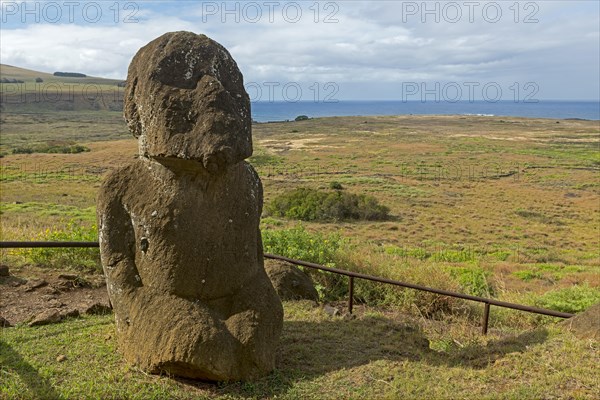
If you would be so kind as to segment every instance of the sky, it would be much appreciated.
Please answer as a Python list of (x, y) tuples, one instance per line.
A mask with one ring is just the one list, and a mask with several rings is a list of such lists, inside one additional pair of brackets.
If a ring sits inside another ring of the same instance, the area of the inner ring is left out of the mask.
[(55, 71), (81, 72), (91, 76), (125, 79), (129, 62), (139, 48), (165, 32), (184, 30), (205, 34), (225, 46), (237, 62), (243, 74), (247, 90), (252, 100), (324, 101), (329, 100), (397, 100), (456, 101), (502, 99), (522, 102), (539, 99), (596, 100), (600, 99), (600, 1), (582, 1), (345, 1), (128, 1), (1, 1), (0, 59), (2, 63), (51, 73)]

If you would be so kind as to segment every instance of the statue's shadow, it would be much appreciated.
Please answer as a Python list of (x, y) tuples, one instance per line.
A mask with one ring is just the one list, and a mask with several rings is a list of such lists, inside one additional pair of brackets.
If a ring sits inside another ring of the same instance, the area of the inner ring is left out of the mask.
[(276, 370), (268, 376), (252, 382), (222, 383), (215, 385), (184, 380), (179, 381), (221, 395), (238, 395), (250, 397), (273, 396), (283, 394), (300, 382), (310, 380), (334, 371), (347, 370), (379, 360), (424, 362), (430, 365), (482, 369), (509, 353), (524, 352), (528, 346), (546, 341), (547, 335), (546, 330), (539, 330), (499, 340), (491, 340), (485, 345), (471, 345), (448, 352), (438, 352), (430, 349), (428, 340), (418, 328), (385, 317), (368, 317), (347, 320), (342, 318), (335, 317), (330, 320), (317, 322), (307, 321), (285, 321)]
[[(25, 386), (28, 392), (33, 398), (46, 399), (54, 399), (59, 397), (58, 393), (53, 388), (49, 380), (41, 376), (38, 369), (25, 360), (25, 358), (10, 345), (2, 340), (0, 340), (0, 375), (7, 379), (12, 375), (19, 376), (22, 382)], [(25, 395), (24, 392), (19, 394)]]

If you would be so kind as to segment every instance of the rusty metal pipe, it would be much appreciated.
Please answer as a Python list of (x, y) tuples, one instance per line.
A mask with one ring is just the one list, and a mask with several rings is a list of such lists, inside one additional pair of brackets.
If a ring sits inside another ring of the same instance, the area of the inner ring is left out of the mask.
[(508, 308), (562, 318), (569, 318), (574, 316), (574, 314), (517, 304), (476, 296), (449, 291), (441, 289), (437, 289), (420, 285), (407, 283), (379, 277), (333, 268), (326, 267), (321, 265), (303, 261), (291, 259), (283, 256), (268, 254), (264, 254), (266, 258), (276, 259), (307, 267), (353, 277), (368, 280), (429, 292), (447, 296), (469, 300), (498, 306)]
[(349, 314), (352, 314), (353, 310), (353, 305), (354, 285), (354, 277), (350, 276), (349, 279), (349, 291), (348, 306)]
[[(356, 278), (389, 284), (397, 286), (435, 293), (441, 295), (479, 302), (486, 304), (489, 318), (489, 306), (491, 305), (561, 318), (569, 318), (575, 315), (570, 313), (562, 312), (512, 303), (476, 296), (458, 293), (441, 289), (437, 289), (415, 284), (412, 284), (340, 269), (327, 267), (317, 264), (276, 255), (265, 253), (264, 257), (288, 262), (293, 264)], [(56, 248), (76, 247), (80, 248), (91, 247), (99, 247), (99, 242), (29, 242), (1, 241), (0, 248), (41, 248), (45, 247)], [(353, 293), (353, 279), (351, 288)]]
[(490, 309), (490, 305), (489, 303), (485, 303), (484, 310), (482, 328), (482, 334), (485, 335), (486, 335), (488, 331), (489, 315)]
[(26, 242), (6, 241), (2, 241), (0, 244), (0, 248), (68, 248), (72, 247), (79, 248), (88, 248), (99, 247), (99, 242), (52, 242), (48, 241)]

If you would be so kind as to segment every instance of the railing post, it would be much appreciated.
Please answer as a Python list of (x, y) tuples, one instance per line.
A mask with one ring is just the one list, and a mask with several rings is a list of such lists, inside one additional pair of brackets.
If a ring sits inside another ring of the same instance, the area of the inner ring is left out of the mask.
[(485, 304), (483, 317), (482, 330), (482, 334), (485, 335), (487, 334), (488, 329), (489, 315), (490, 307), (490, 303), (483, 303)]
[(350, 276), (349, 277), (349, 291), (348, 306), (349, 314), (352, 314), (353, 310), (353, 302), (354, 282), (354, 277)]

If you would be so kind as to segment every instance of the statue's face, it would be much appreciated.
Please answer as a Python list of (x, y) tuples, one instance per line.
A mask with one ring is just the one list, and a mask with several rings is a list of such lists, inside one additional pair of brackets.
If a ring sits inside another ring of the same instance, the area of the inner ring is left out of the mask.
[(225, 48), (207, 37), (189, 32), (175, 32), (163, 35), (139, 50), (130, 64), (125, 93), (124, 115), (130, 130), (139, 140), (140, 155), (154, 158), (176, 158), (199, 161), (211, 172), (219, 171), (252, 155), (250, 100), (243, 86), (243, 78), (235, 62)]

